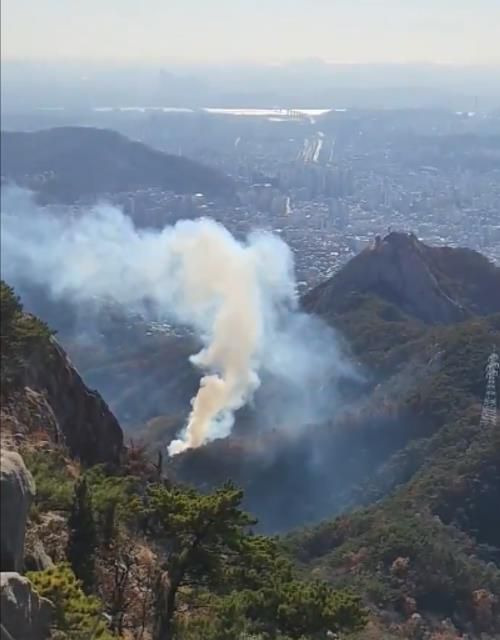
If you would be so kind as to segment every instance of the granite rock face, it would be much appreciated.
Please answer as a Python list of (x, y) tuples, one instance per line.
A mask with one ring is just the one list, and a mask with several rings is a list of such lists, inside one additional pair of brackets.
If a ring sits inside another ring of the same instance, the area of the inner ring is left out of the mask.
[(26, 386), (42, 395), (53, 416), (55, 436), (60, 438), (68, 448), (71, 456), (81, 459), (85, 464), (109, 463), (118, 464), (123, 450), (123, 433), (117, 420), (99, 393), (88, 388), (62, 348), (56, 341), (52, 340), (50, 357), (39, 365), (34, 361), (26, 372)]
[(43, 354), (32, 352), (23, 370), (22, 386), (13, 397), (5, 402), (1, 410), (2, 427), (5, 433), (9, 432), (17, 437), (28, 438), (29, 434), (43, 432), (52, 441), (66, 446), (71, 457), (79, 459), (86, 465), (105, 463), (119, 465), (124, 448), (123, 433), (118, 421), (99, 393), (88, 388), (62, 347), (52, 338), (49, 347)]
[(41, 597), (36, 593), (28, 579), (15, 572), (0, 572), (0, 581), (1, 635), (1, 640), (44, 640), (50, 636), (50, 625), (52, 609), (52, 605), (49, 600)]
[(1, 450), (0, 492), (1, 512), (1, 556), (0, 567), (2, 571), (17, 571), (22, 570), (24, 550), (25, 529), (29, 509), (35, 493), (35, 484), (20, 455), (13, 451)]

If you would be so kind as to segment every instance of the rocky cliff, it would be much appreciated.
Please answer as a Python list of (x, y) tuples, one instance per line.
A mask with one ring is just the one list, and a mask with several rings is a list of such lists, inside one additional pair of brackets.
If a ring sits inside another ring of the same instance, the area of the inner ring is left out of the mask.
[(0, 362), (1, 384), (0, 388), (1, 404), (1, 559), (0, 568), (1, 640), (44, 640), (50, 636), (52, 603), (39, 595), (28, 578), (20, 574), (25, 567), (27, 550), (35, 569), (43, 569), (52, 564), (51, 558), (46, 554), (41, 537), (34, 532), (31, 518), (31, 549), (25, 548), (25, 537), (30, 540), (30, 531), (26, 534), (28, 515), (35, 492), (35, 483), (16, 449), (28, 446), (36, 450), (41, 440), (50, 446), (60, 446), (63, 451), (89, 465), (101, 462), (116, 465), (120, 462), (123, 450), (123, 435), (117, 420), (97, 392), (89, 390), (46, 325), (33, 316), (24, 312), (21, 304), (11, 288), (2, 281), (0, 291), (1, 343)]
[(22, 571), (25, 531), (26, 524), (29, 508), (35, 493), (34, 482), (22, 459), (17, 452), (2, 450), (1, 455), (0, 485), (1, 509), (1, 554), (0, 567), (2, 571)]
[(101, 462), (118, 463), (123, 447), (123, 435), (119, 423), (98, 392), (88, 388), (64, 351), (56, 341), (52, 339), (52, 347), (48, 365), (30, 367), (26, 373), (27, 387), (41, 394), (53, 417), (52, 427), (55, 434), (62, 437), (72, 456), (79, 458), (86, 464), (95, 464)]
[(47, 328), (35, 318), (23, 312), (22, 307), (11, 288), (2, 282), (2, 401), (1, 416), (3, 441), (15, 442), (29, 433), (43, 432), (51, 439), (66, 445), (71, 456), (79, 459), (85, 464), (108, 463), (115, 464), (119, 463), (123, 448), (123, 433), (117, 420), (100, 395), (87, 387), (61, 347), (49, 333)]
[(53, 439), (66, 445), (71, 456), (79, 459), (85, 464), (110, 463), (115, 464), (119, 462), (123, 446), (123, 434), (119, 423), (98, 392), (90, 390), (85, 384), (64, 351), (55, 340), (51, 339), (49, 351), (41, 358), (38, 353), (34, 353), (24, 371), (23, 389), (5, 403), (2, 411), (3, 425), (12, 433), (20, 435), (36, 431), (44, 431)]

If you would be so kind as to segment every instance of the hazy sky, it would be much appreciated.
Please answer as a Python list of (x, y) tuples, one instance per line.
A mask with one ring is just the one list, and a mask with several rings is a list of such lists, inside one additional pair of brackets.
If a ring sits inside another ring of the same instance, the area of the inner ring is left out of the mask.
[(233, 61), (273, 62), (308, 57), (317, 57), (338, 62), (390, 62), (423, 61), (461, 63), (500, 63), (500, 0), (1, 0), (2, 54), (4, 58), (141, 60), (198, 62)]

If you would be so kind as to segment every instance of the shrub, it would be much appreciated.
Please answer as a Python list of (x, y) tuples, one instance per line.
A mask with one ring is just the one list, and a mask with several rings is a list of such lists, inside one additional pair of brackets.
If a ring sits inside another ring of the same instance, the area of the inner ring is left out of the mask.
[(25, 448), (22, 453), (24, 461), (34, 478), (36, 486), (35, 506), (37, 511), (41, 512), (53, 510), (58, 511), (69, 511), (71, 506), (74, 486), (74, 480), (69, 473), (65, 456), (61, 450), (37, 450), (29, 448)]
[(27, 576), (41, 596), (48, 598), (54, 604), (53, 621), (53, 640), (87, 640), (91, 638), (98, 640), (113, 640), (114, 636), (110, 632), (102, 613), (102, 604), (96, 597), (85, 595), (81, 587), (81, 583), (77, 580), (69, 565), (61, 564), (43, 571), (28, 572)]
[(138, 521), (143, 510), (142, 500), (138, 494), (138, 479), (134, 476), (106, 475), (104, 465), (97, 465), (87, 471), (85, 475), (92, 501), (92, 506), (97, 527), (103, 543), (108, 545), (117, 532), (117, 528), (122, 524), (132, 525)]

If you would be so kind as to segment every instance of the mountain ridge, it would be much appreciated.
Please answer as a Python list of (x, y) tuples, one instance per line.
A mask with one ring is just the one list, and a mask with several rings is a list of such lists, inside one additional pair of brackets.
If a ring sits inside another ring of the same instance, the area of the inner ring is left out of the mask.
[(90, 127), (66, 126), (32, 132), (1, 131), (1, 170), (3, 180), (11, 180), (33, 188), (47, 199), (69, 203), (82, 198), (95, 198), (107, 193), (156, 187), (179, 193), (194, 193), (201, 192), (211, 196), (231, 195), (233, 191), (232, 181), (219, 171), (183, 157), (166, 154), (137, 141), (133, 141), (115, 131)]
[[(306, 310), (324, 316), (330, 315), (341, 306), (351, 292), (374, 294), (390, 303), (394, 303), (403, 311), (428, 324), (457, 322), (471, 317), (476, 314), (481, 315), (500, 312), (500, 269), (479, 253), (469, 249), (444, 247), (431, 247), (418, 240), (414, 234), (392, 232), (383, 238), (377, 237), (374, 243), (352, 259), (335, 275), (305, 295), (304, 304)], [(492, 296), (487, 293), (497, 289), (499, 296)]]

